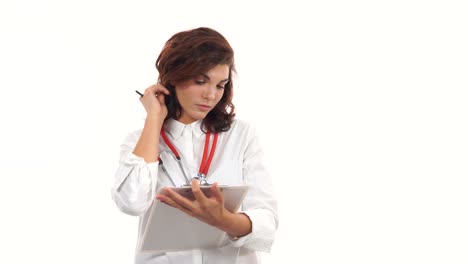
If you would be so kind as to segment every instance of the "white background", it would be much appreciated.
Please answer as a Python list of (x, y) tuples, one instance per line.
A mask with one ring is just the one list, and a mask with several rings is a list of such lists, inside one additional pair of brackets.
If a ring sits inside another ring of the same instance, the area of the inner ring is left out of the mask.
[(468, 77), (468, 9), (459, 1), (306, 1), (218, 1), (12, 1), (0, 2), (0, 113), (1, 117), (0, 156), (0, 263), (131, 263), (136, 240), (137, 218), (122, 214), (111, 201), (110, 190), (117, 165), (119, 146), (126, 134), (142, 126), (144, 111), (134, 90), (142, 91), (156, 80), (155, 60), (165, 41), (176, 32), (201, 26), (209, 26), (221, 32), (235, 48), (238, 77), (235, 84), (235, 101), (239, 118), (252, 122), (261, 134), (268, 164), (275, 180), (280, 209), (280, 227), (271, 253), (263, 256), (266, 263), (468, 263), (468, 233), (468, 136)]

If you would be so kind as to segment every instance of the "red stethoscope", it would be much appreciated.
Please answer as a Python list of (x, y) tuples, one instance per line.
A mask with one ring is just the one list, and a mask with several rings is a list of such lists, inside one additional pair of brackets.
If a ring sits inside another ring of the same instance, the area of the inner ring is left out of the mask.
[[(206, 133), (205, 142), (203, 154), (198, 174), (190, 180), (187, 176), (184, 170), (181, 162), (181, 158), (177, 150), (170, 141), (167, 136), (163, 127), (161, 130), (161, 135), (165, 143), (170, 149), (174, 156), (183, 174), (186, 181), (186, 185), (190, 185), (191, 180), (195, 179), (200, 181), (200, 185), (209, 185), (206, 179), (207, 174), (209, 169), (216, 149), (218, 137), (218, 133), (213, 133), (213, 140), (210, 150), (209, 148), (209, 144), (212, 132), (208, 131)], [(158, 157), (159, 165), (164, 173), (170, 180), (174, 187), (176, 186), (174, 181), (167, 171), (163, 164), (161, 157)]]

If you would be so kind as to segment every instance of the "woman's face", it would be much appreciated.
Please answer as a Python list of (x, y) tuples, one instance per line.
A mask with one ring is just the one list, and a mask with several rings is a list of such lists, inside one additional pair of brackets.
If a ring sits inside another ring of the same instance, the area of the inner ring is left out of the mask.
[(225, 86), (229, 79), (229, 66), (224, 64), (213, 67), (207, 72), (190, 80), (186, 81), (175, 86), (176, 95), (182, 109), (181, 116), (178, 121), (185, 124), (189, 124), (197, 120), (205, 118), (208, 113), (213, 109), (223, 96)]

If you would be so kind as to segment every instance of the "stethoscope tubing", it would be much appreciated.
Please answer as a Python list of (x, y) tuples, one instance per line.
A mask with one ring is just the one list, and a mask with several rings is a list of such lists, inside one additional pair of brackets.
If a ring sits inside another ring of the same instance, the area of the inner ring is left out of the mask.
[[(218, 139), (218, 133), (214, 133), (214, 137), (212, 145), (209, 151), (208, 151), (211, 134), (209, 130), (206, 134), (204, 149), (202, 159), (200, 166), (199, 172), (196, 176), (191, 179), (195, 179), (199, 180), (201, 185), (209, 185), (206, 179), (206, 176), (210, 167), (216, 148)], [(184, 169), (182, 165), (181, 158), (176, 148), (172, 144), (165, 133), (164, 129), (161, 129), (161, 135), (164, 141), (171, 151), (181, 170), (186, 181), (186, 185), (189, 186), (191, 182), (186, 174)], [(159, 164), (164, 174), (168, 177), (171, 182), (173, 186), (176, 186), (174, 180), (167, 171), (162, 160), (160, 156), (158, 158)], [(205, 158), (208, 156), (208, 159)]]

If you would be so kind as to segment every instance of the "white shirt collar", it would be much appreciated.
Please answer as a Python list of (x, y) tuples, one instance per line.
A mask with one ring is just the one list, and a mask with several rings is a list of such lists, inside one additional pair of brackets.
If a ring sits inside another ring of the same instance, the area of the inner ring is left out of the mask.
[(196, 121), (190, 124), (184, 124), (174, 119), (168, 119), (165, 123), (165, 131), (171, 135), (174, 140), (176, 140), (180, 137), (181, 137), (186, 127), (190, 127), (196, 137), (199, 137), (205, 134), (202, 130), (201, 127), (202, 119)]

